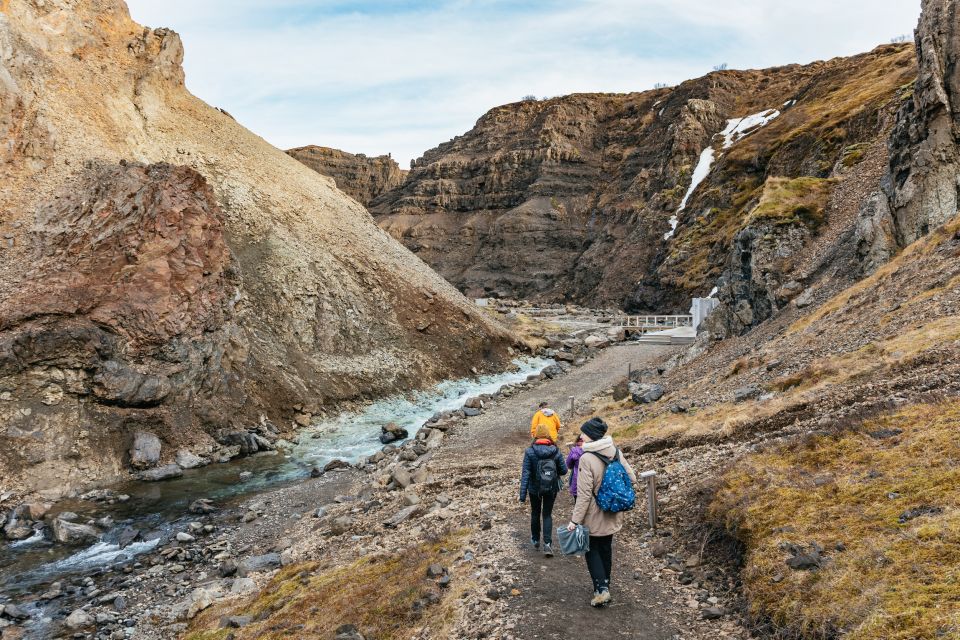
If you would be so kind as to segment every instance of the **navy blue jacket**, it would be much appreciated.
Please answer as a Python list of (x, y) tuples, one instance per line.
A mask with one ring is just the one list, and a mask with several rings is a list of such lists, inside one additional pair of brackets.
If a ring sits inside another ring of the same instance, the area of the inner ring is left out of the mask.
[(540, 460), (548, 459), (552, 457), (555, 461), (560, 476), (566, 475), (567, 468), (562, 454), (556, 445), (536, 442), (525, 450), (522, 471), (520, 491), (520, 501), (525, 502), (528, 492), (536, 496), (541, 493), (537, 483), (537, 466)]

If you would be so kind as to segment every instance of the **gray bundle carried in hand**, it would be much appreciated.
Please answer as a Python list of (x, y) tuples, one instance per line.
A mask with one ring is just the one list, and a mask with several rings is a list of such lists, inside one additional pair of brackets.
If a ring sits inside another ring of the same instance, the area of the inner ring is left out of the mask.
[(561, 553), (565, 555), (582, 556), (589, 551), (589, 529), (582, 525), (577, 525), (573, 531), (568, 531), (566, 526), (559, 527), (557, 530), (557, 536)]

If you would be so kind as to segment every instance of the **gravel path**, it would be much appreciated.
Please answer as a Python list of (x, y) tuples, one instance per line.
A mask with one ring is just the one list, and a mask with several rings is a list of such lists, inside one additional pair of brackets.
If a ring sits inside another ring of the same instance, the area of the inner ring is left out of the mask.
[[(556, 638), (644, 638), (648, 640), (715, 640), (719, 638), (749, 638), (749, 634), (732, 619), (703, 621), (695, 605), (697, 587), (678, 584), (675, 573), (665, 569), (663, 559), (653, 558), (648, 547), (655, 539), (645, 525), (640, 509), (628, 514), (627, 524), (615, 540), (613, 588), (614, 604), (600, 611), (588, 606), (593, 590), (583, 559), (557, 556), (548, 560), (530, 547), (528, 506), (517, 503), (517, 488), (523, 449), (529, 442), (529, 419), (540, 401), (546, 399), (560, 410), (564, 425), (560, 440), (569, 440), (590, 410), (590, 400), (625, 377), (628, 363), (637, 369), (662, 361), (677, 351), (677, 347), (625, 344), (606, 349), (585, 365), (490, 406), (449, 437), (434, 461), (440, 474), (464, 474), (473, 465), (485, 474), (484, 498), (503, 516), (503, 527), (495, 527), (491, 539), (493, 561), (513, 591), (503, 612), (502, 635), (494, 631), (492, 637), (522, 640), (544, 640)], [(566, 523), (572, 510), (572, 498), (564, 490), (554, 510), (554, 528)], [(654, 467), (654, 459), (639, 458), (632, 461), (637, 468)], [(576, 418), (570, 421), (569, 398), (576, 397)]]
[(583, 366), (572, 369), (570, 373), (544, 382), (531, 390), (521, 392), (486, 409), (482, 415), (469, 419), (466, 428), (459, 430), (445, 445), (439, 457), (460, 456), (464, 450), (487, 449), (499, 440), (505, 440), (519, 448), (511, 451), (507, 458), (512, 459), (522, 455), (522, 450), (529, 442), (529, 423), (541, 400), (547, 400), (560, 414), (564, 427), (561, 431), (561, 440), (575, 432), (568, 424), (570, 413), (570, 396), (574, 396), (577, 415), (587, 410), (591, 399), (626, 376), (628, 364), (636, 368), (643, 364), (658, 361), (675, 352), (677, 347), (636, 344), (621, 344), (603, 350)]

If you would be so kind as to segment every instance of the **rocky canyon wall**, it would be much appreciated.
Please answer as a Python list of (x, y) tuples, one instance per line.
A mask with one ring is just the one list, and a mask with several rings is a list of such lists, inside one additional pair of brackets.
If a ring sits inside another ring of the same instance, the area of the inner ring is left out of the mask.
[[(803, 290), (803, 264), (809, 243), (851, 223), (845, 205), (830, 194), (860, 192), (850, 185), (875, 179), (878, 148), (886, 139), (917, 70), (911, 45), (888, 45), (858, 56), (764, 70), (715, 72), (675, 87), (628, 94), (583, 94), (514, 103), (492, 109), (468, 132), (429, 151), (415, 161), (404, 184), (372, 200), (370, 210), (381, 226), (468, 295), (513, 297), (619, 306), (629, 310), (686, 312), (691, 296), (708, 294), (730, 270), (731, 254), (753, 234), (762, 239), (782, 230), (793, 259), (753, 264), (746, 289), (731, 303), (758, 307), (744, 316), (750, 326)], [(791, 216), (794, 206), (813, 207), (814, 216)], [(766, 213), (758, 218), (751, 214), (765, 196)], [(750, 224), (768, 227), (739, 236)], [(780, 253), (757, 249), (758, 257)], [(734, 259), (754, 261), (753, 253)]]
[(397, 162), (387, 155), (374, 157), (368, 157), (363, 154), (354, 154), (332, 148), (312, 145), (286, 150), (289, 155), (321, 174), (333, 178), (338, 188), (365, 206), (385, 192), (401, 186), (408, 172), (401, 170)]
[(182, 447), (216, 456), (255, 451), (297, 422), (350, 403), (501, 365), (510, 355), (512, 338), (415, 257), (378, 228), (365, 209), (336, 189), (333, 183), (257, 137), (222, 112), (191, 96), (183, 86), (182, 45), (174, 32), (136, 25), (120, 0), (16, 0), (0, 4), (0, 226), (0, 447), (0, 478), (4, 486), (54, 492), (124, 476), (133, 435), (143, 430), (157, 435), (163, 446), (158, 464), (170, 463)]

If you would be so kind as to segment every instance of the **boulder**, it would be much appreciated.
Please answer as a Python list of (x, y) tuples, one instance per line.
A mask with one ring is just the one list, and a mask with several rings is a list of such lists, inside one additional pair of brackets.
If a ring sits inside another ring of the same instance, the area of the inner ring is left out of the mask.
[(6, 604), (0, 610), (5, 617), (15, 620), (25, 620), (29, 618), (30, 614), (22, 608), (13, 604)]
[(138, 431), (134, 433), (132, 444), (129, 451), (130, 457), (130, 464), (133, 468), (138, 470), (147, 469), (154, 466), (159, 461), (161, 452), (162, 445), (160, 439), (154, 433), (143, 431)]
[(189, 597), (187, 611), (186, 615), (187, 619), (192, 619), (200, 612), (210, 607), (214, 602), (214, 596), (212, 592), (207, 589), (200, 587), (196, 587)]
[(38, 521), (42, 519), (50, 509), (51, 505), (47, 503), (39, 502), (34, 502), (21, 505), (18, 509), (24, 516), (33, 521)]
[(16, 512), (12, 512), (3, 528), (4, 536), (10, 540), (20, 540), (25, 539), (31, 536), (33, 532), (31, 524), (26, 520), (17, 516)]
[(740, 403), (752, 399), (759, 398), (763, 393), (763, 389), (759, 386), (755, 384), (751, 384), (739, 388), (734, 391), (734, 403)]
[(542, 370), (543, 375), (550, 379), (554, 379), (563, 373), (563, 369), (557, 364), (554, 364), (547, 367)]
[(87, 612), (81, 609), (77, 609), (70, 613), (67, 617), (64, 622), (67, 628), (75, 631), (90, 626), (95, 621)]
[(341, 535), (347, 532), (354, 524), (354, 520), (348, 516), (342, 516), (333, 520), (330, 525), (330, 531), (332, 535)]
[(589, 348), (597, 349), (601, 349), (605, 348), (609, 346), (610, 342), (607, 338), (594, 335), (590, 335), (584, 340), (584, 344)]
[(726, 615), (726, 611), (723, 607), (717, 606), (712, 606), (705, 609), (701, 612), (702, 618), (705, 620), (712, 620), (721, 618)]
[(467, 408), (478, 409), (483, 409), (483, 403), (481, 399), (477, 397), (471, 397), (465, 401), (463, 407)]
[(462, 410), (466, 417), (473, 417), (477, 416), (481, 414), (481, 410), (476, 408), (464, 407)]
[(203, 515), (211, 513), (218, 509), (210, 499), (201, 498), (193, 501), (188, 508), (190, 513)]
[(664, 390), (662, 386), (657, 384), (641, 383), (633, 383), (630, 385), (631, 397), (636, 404), (648, 404), (658, 401), (664, 394)]
[(53, 519), (50, 525), (50, 530), (53, 540), (64, 544), (75, 545), (81, 545), (94, 543), (98, 541), (101, 533), (93, 526), (72, 522), (66, 519), (61, 516)]
[(248, 625), (252, 622), (252, 616), (226, 616), (221, 619), (220, 624), (220, 628), (241, 628)]
[(612, 342), (623, 342), (626, 338), (626, 333), (624, 327), (612, 327), (607, 330), (606, 334), (608, 339)]
[(249, 557), (238, 563), (236, 574), (241, 577), (245, 577), (250, 573), (273, 569), (281, 566), (281, 559), (279, 553), (268, 553), (262, 555)]
[(205, 466), (211, 462), (207, 459), (197, 455), (186, 449), (179, 449), (175, 456), (175, 461), (177, 465), (184, 469), (190, 469)]
[(403, 509), (384, 522), (384, 526), (388, 528), (394, 528), (411, 517), (419, 513), (421, 509), (421, 505), (412, 505)]
[(400, 440), (406, 439), (409, 435), (407, 430), (392, 422), (381, 427), (380, 441), (384, 444), (388, 444)]
[(242, 595), (257, 592), (257, 587), (255, 582), (252, 578), (244, 577), (239, 577), (234, 579), (231, 586), (230, 593), (234, 595)]
[(140, 472), (137, 476), (140, 480), (149, 482), (166, 480), (179, 477), (183, 475), (183, 471), (178, 465), (174, 463), (151, 469)]
[(392, 474), (391, 478), (394, 483), (401, 488), (404, 489), (414, 483), (409, 472), (403, 467), (398, 467)]
[(350, 463), (344, 460), (340, 459), (334, 459), (327, 463), (323, 468), (324, 473), (338, 470), (343, 469), (347, 469), (351, 468)]
[(814, 301), (812, 292), (809, 288), (805, 290), (793, 300), (794, 303), (798, 309), (802, 309), (807, 307), (811, 305)]

